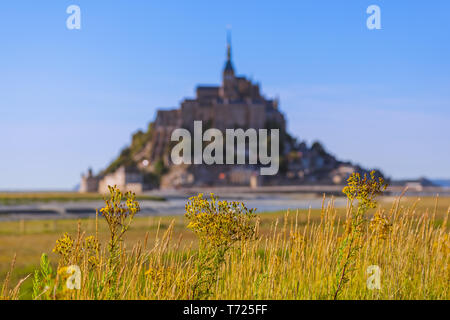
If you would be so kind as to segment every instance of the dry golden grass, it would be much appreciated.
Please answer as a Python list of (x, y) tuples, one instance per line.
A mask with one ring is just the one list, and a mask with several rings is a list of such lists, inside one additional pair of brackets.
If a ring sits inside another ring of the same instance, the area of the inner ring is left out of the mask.
[[(221, 299), (333, 299), (337, 275), (337, 253), (343, 241), (343, 225), (348, 211), (344, 208), (335, 209), (331, 200), (327, 199), (322, 210), (297, 211), (286, 213), (260, 214), (257, 226), (257, 239), (238, 241), (225, 253), (223, 262), (216, 263), (207, 259), (201, 265), (196, 235), (186, 228), (188, 222), (184, 217), (136, 218), (127, 233), (121, 251), (120, 262), (114, 292), (116, 299), (190, 299), (194, 298)], [(354, 259), (348, 281), (343, 287), (339, 295), (339, 299), (449, 299), (450, 269), (450, 240), (447, 222), (450, 199), (418, 198), (403, 198), (400, 202), (382, 198), (377, 212), (391, 225), (387, 230), (370, 228), (370, 220), (376, 210), (369, 211), (364, 227), (361, 247)], [(39, 268), (39, 258), (43, 252), (48, 253), (53, 266), (52, 285), (60, 288), (49, 295), (42, 295), (38, 298), (79, 299), (109, 299), (111, 290), (104, 276), (112, 272), (108, 262), (108, 226), (100, 219), (97, 226), (94, 219), (84, 219), (78, 224), (72, 220), (47, 221), (5, 222), (0, 223), (0, 272), (4, 280), (13, 256), (17, 253), (15, 268), (10, 277), (8, 289), (3, 290), (3, 298), (31, 298), (32, 276), (23, 283), (20, 291), (12, 292), (19, 279)], [(65, 266), (57, 264), (59, 257), (51, 251), (63, 232), (71, 234), (74, 240), (81, 242), (89, 235), (97, 235), (101, 246), (98, 265), (89, 265), (87, 254), (75, 262), (81, 269), (81, 290), (64, 290), (64, 276), (55, 272)], [(200, 298), (192, 288), (201, 281), (199, 266), (208, 266), (208, 262), (217, 272), (209, 294)], [(381, 270), (381, 290), (369, 290), (366, 285), (368, 276), (366, 272), (369, 265), (378, 265)], [(384, 240), (380, 233), (386, 233)]]

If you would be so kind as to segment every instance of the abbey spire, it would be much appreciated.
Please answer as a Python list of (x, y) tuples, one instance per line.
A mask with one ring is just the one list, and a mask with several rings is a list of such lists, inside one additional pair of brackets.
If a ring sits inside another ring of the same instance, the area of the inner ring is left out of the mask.
[(228, 99), (232, 99), (234, 100), (239, 98), (238, 89), (238, 85), (232, 61), (231, 46), (231, 35), (228, 30), (227, 37), (227, 57), (225, 65), (223, 72), (223, 81), (221, 90), (221, 94), (222, 98)]
[(231, 48), (231, 33), (229, 30), (227, 33), (227, 59), (225, 65), (224, 72), (224, 76), (227, 75), (235, 77), (234, 76), (234, 68), (232, 63)]

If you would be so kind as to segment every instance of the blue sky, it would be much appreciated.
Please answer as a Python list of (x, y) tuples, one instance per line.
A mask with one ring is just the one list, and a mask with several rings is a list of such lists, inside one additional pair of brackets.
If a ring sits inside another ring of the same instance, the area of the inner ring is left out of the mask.
[[(234, 63), (238, 73), (249, 76), (260, 83), (266, 96), (279, 96), (281, 110), (285, 113), (291, 133), (310, 142), (319, 139), (337, 158), (353, 161), (367, 167), (377, 167), (393, 178), (424, 176), (450, 178), (450, 59), (450, 2), (446, 0), (422, 1), (341, 0), (277, 1), (109, 1), (95, 0), (48, 1), (14, 0), (0, 3), (0, 153), (0, 189), (70, 189), (79, 182), (80, 174), (91, 166), (97, 171), (105, 167), (130, 140), (131, 134), (153, 120), (157, 108), (175, 108), (183, 98), (193, 96), (197, 84), (218, 84), (225, 57), (226, 26), (231, 24)], [(382, 30), (368, 30), (366, 8), (372, 4), (380, 5)], [(81, 30), (68, 30), (66, 9), (71, 3), (81, 7)]]

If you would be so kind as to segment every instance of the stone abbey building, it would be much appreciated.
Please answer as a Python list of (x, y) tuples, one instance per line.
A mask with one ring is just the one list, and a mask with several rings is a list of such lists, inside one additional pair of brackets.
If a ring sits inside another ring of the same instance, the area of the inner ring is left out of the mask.
[[(291, 184), (342, 183), (350, 173), (357, 170), (363, 171), (360, 167), (339, 161), (325, 151), (318, 142), (309, 147), (303, 142), (299, 142), (286, 132), (286, 121), (284, 115), (280, 112), (278, 100), (263, 97), (259, 85), (242, 76), (236, 75), (232, 60), (231, 45), (228, 41), (226, 60), (222, 74), (222, 84), (218, 86), (197, 86), (195, 98), (182, 100), (180, 108), (171, 110), (158, 110), (155, 121), (150, 124), (147, 132), (139, 131), (133, 135), (132, 142), (108, 168), (95, 177), (91, 172), (82, 177), (80, 192), (106, 192), (108, 185), (117, 184), (120, 188), (137, 192), (157, 187), (172, 188), (188, 186), (249, 185), (256, 187), (262, 184), (274, 185), (281, 184)], [(170, 158), (171, 148), (175, 145), (171, 140), (171, 133), (178, 128), (184, 128), (192, 132), (195, 120), (201, 120), (205, 128), (217, 128), (223, 132), (227, 129), (280, 129), (280, 171), (275, 177), (258, 176), (258, 165), (173, 165)]]
[(201, 120), (206, 126), (224, 131), (231, 128), (240, 128), (245, 129), (249, 128), (260, 129), (266, 128), (269, 123), (284, 131), (285, 127), (285, 119), (278, 109), (278, 101), (267, 99), (260, 93), (260, 86), (241, 76), (236, 76), (231, 57), (231, 48), (229, 43), (227, 49), (227, 60), (223, 69), (222, 86), (197, 86), (195, 99), (185, 99), (178, 110), (158, 110), (153, 129), (154, 133), (152, 144), (146, 155), (150, 157), (148, 161), (153, 162), (163, 158), (168, 165), (168, 158), (167, 148), (169, 144), (172, 131), (177, 128), (185, 128), (192, 132), (195, 120)]

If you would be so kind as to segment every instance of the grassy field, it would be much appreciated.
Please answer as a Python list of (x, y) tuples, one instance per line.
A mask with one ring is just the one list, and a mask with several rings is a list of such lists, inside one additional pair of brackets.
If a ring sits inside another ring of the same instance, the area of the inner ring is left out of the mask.
[[(126, 234), (120, 253), (121, 269), (111, 269), (108, 258), (108, 242), (111, 236), (110, 228), (104, 219), (63, 220), (23, 221), (0, 222), (0, 283), (6, 278), (11, 262), (16, 254), (14, 269), (9, 279), (9, 287), (13, 287), (21, 279), (39, 269), (39, 261), (42, 253), (47, 253), (52, 264), (54, 272), (70, 262), (80, 264), (83, 274), (83, 283), (100, 282), (101, 275), (118, 273), (116, 281), (117, 292), (97, 289), (87, 285), (79, 291), (63, 292), (53, 298), (116, 299), (184, 299), (188, 298), (213, 299), (323, 299), (332, 298), (339, 281), (340, 261), (337, 252), (342, 249), (346, 218), (350, 218), (348, 208), (335, 208), (326, 198), (323, 209), (265, 213), (258, 214), (257, 235), (253, 240), (244, 240), (232, 242), (217, 263), (217, 251), (203, 250), (201, 237), (186, 227), (189, 222), (184, 216), (164, 217), (139, 217), (138, 213)], [(378, 208), (369, 210), (366, 215), (367, 219), (361, 239), (361, 247), (349, 263), (349, 276), (345, 275), (339, 298), (356, 299), (448, 299), (450, 282), (448, 228), (442, 226), (450, 206), (450, 198), (404, 198), (398, 203), (391, 197), (381, 197)], [(61, 255), (52, 252), (56, 241), (65, 233), (70, 234), (76, 243), (90, 235), (96, 236), (100, 245), (100, 261), (95, 268), (89, 265), (87, 256), (72, 257), (63, 264)], [(382, 272), (382, 290), (368, 290), (366, 286), (366, 270), (369, 265), (380, 265)], [(382, 217), (389, 221), (386, 238), (380, 241), (376, 230), (371, 230), (369, 222), (376, 212), (383, 213)], [(18, 297), (28, 299), (32, 297), (32, 276), (22, 284)], [(201, 279), (199, 273), (208, 274), (205, 270), (213, 270), (217, 274)], [(125, 283), (129, 284), (133, 289), (121, 288)], [(45, 199), (57, 199), (56, 194)], [(204, 289), (205, 282), (211, 290)]]
[[(3, 205), (26, 204), (34, 203), (63, 202), (90, 201), (96, 201), (105, 199), (103, 195), (96, 193), (88, 193), (66, 192), (51, 192), (29, 193), (12, 192), (10, 193), (0, 193), (0, 204)], [(164, 198), (160, 197), (152, 196), (141, 195), (137, 197), (140, 200), (145, 200), (164, 201)]]

